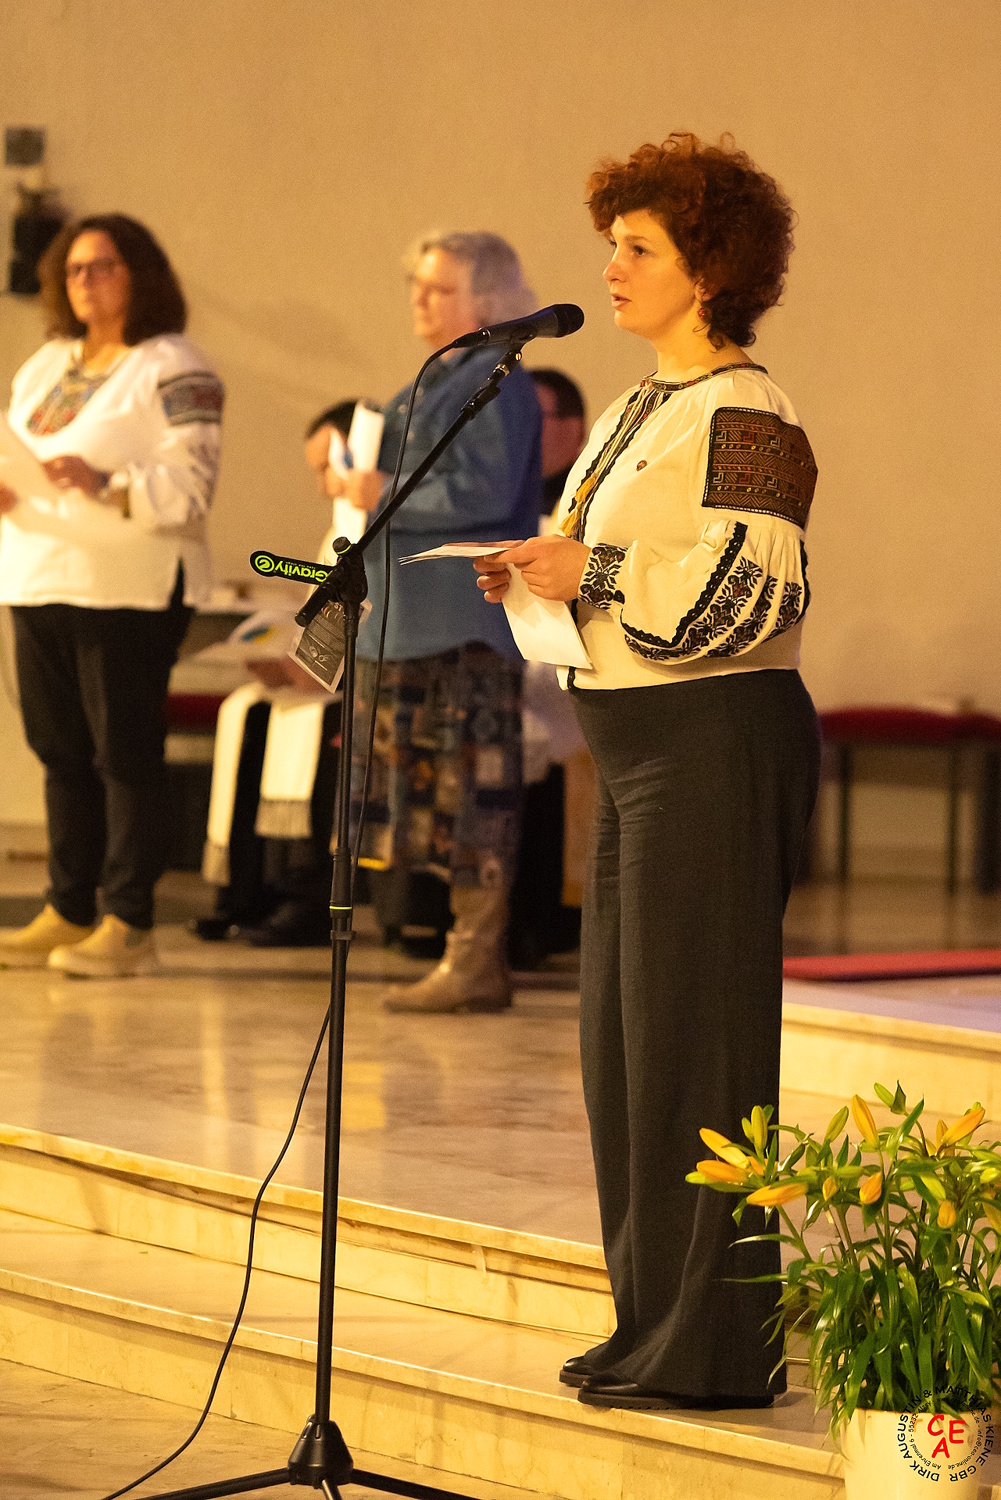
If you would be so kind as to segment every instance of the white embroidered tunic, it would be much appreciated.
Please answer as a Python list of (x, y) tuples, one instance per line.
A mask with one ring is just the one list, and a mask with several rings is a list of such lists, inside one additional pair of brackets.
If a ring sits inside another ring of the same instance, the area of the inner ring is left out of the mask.
[(578, 625), (593, 668), (559, 675), (584, 690), (634, 687), (715, 675), (798, 666), (802, 618), (809, 604), (804, 537), (817, 471), (810, 446), (789, 401), (761, 367), (738, 364), (679, 385), (648, 378), (613, 403), (599, 419), (569, 476), (557, 517), (563, 532), (591, 546), (576, 605)]
[(44, 462), (61, 455), (77, 455), (128, 492), (128, 516), (70, 489), (56, 503), (41, 496), (26, 496), (0, 523), (0, 604), (33, 605), (58, 602), (87, 607), (161, 609), (167, 607), (183, 563), (187, 604), (207, 603), (211, 582), (205, 528), (218, 470), (223, 388), (203, 353), (183, 335), (154, 336), (130, 349), (106, 374), (92, 377), (80, 368), (81, 344), (63, 339), (49, 341), (24, 364), (14, 378), (8, 420), (13, 432)]

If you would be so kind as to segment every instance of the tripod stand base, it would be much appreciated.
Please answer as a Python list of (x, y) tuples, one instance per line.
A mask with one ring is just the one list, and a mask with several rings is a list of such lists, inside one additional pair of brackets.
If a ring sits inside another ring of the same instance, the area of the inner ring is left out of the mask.
[(333, 1487), (349, 1482), (353, 1469), (353, 1461), (338, 1427), (333, 1421), (316, 1422), (315, 1417), (310, 1417), (289, 1458), (288, 1477), (290, 1484), (309, 1485), (317, 1489), (325, 1481)]
[(333, 1421), (319, 1423), (311, 1416), (297, 1441), (286, 1467), (223, 1481), (190, 1487), (159, 1494), (151, 1500), (219, 1500), (223, 1497), (287, 1485), (298, 1485), (322, 1489), (326, 1495), (337, 1492), (337, 1487), (350, 1481), (353, 1470), (352, 1459), (338, 1427)]
[(276, 1487), (291, 1483), (289, 1468), (288, 1467), (229, 1480), (189, 1487), (168, 1492), (160, 1492), (149, 1500), (218, 1500), (225, 1496), (246, 1494), (258, 1490)]

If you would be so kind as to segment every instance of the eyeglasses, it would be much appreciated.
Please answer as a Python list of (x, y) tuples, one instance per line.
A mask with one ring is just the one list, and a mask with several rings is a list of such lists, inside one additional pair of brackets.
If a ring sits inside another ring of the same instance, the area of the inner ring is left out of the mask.
[(456, 295), (460, 288), (456, 286), (449, 286), (431, 281), (427, 281), (411, 274), (408, 280), (412, 295), (437, 295), (443, 297)]
[(109, 258), (98, 258), (91, 261), (67, 262), (64, 269), (65, 279), (67, 283), (89, 279), (104, 280), (110, 278), (123, 263), (121, 260)]

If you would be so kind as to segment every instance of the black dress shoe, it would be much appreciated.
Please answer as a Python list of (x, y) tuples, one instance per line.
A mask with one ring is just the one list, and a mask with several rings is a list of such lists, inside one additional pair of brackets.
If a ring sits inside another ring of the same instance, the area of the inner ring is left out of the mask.
[(191, 920), (187, 925), (188, 931), (204, 942), (222, 942), (229, 936), (231, 930), (235, 931), (233, 918), (229, 916), (213, 916)]
[(252, 946), (265, 948), (329, 946), (331, 939), (331, 926), (329, 910), (286, 900), (258, 927), (241, 927), (240, 936)]
[(566, 1361), (559, 1372), (559, 1381), (565, 1385), (578, 1388), (583, 1386), (586, 1380), (597, 1377), (593, 1367), (588, 1365), (586, 1356), (573, 1356)]
[(715, 1411), (764, 1408), (772, 1405), (774, 1397), (770, 1394), (755, 1397), (724, 1395), (701, 1397), (693, 1397), (649, 1390), (635, 1383), (604, 1376), (586, 1378), (579, 1390), (578, 1399), (581, 1403), (603, 1408), (619, 1408), (635, 1410), (694, 1410)]

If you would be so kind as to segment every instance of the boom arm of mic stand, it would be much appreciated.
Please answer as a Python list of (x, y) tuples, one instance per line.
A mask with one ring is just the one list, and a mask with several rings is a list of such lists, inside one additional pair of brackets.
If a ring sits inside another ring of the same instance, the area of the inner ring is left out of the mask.
[[(508, 349), (487, 380), (466, 402), (451, 425), (404, 483), (392, 494), (361, 538), (338, 553), (338, 562), (329, 578), (316, 588), (296, 616), (297, 623), (306, 627), (326, 603), (332, 601), (362, 603), (366, 592), (362, 555), (426, 476), (459, 433), (499, 392), (501, 383), (520, 361), (524, 341), (519, 341)], [(362, 591), (358, 595), (359, 577)]]

